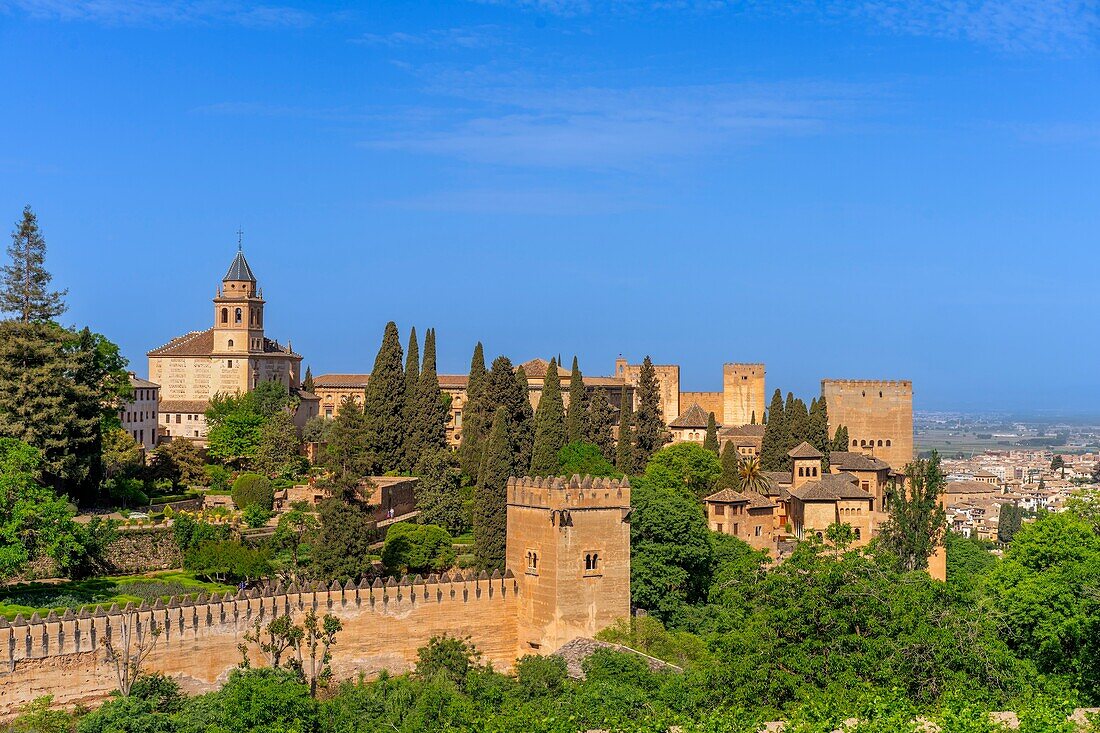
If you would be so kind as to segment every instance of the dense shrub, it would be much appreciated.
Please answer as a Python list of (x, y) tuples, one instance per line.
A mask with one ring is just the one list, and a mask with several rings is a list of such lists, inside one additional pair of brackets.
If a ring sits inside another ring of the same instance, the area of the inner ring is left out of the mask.
[(452, 536), (444, 529), (434, 525), (423, 525), (402, 522), (389, 526), (382, 553), (382, 561), (387, 570), (392, 573), (425, 573), (445, 571), (455, 563), (455, 555)]
[(233, 485), (232, 494), (232, 499), (239, 509), (243, 511), (252, 505), (258, 505), (266, 511), (272, 511), (274, 503), (274, 491), (269, 479), (262, 475), (251, 473), (244, 473), (239, 476)]

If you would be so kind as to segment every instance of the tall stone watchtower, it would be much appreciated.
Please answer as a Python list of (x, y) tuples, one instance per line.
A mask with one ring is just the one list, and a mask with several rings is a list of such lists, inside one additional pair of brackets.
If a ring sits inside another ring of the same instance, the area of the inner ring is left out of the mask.
[(904, 471), (906, 465), (914, 459), (913, 394), (912, 382), (907, 380), (853, 380), (823, 379), (821, 392), (827, 401), (829, 437), (833, 438), (838, 427), (842, 425), (848, 430), (850, 452), (864, 453), (884, 460), (895, 470)]
[(239, 354), (264, 353), (263, 309), (265, 303), (257, 287), (257, 281), (240, 248), (226, 273), (214, 300), (214, 353), (225, 354)]
[(763, 424), (766, 396), (765, 381), (765, 365), (761, 363), (725, 363), (723, 367), (723, 417), (722, 424), (725, 428), (750, 424), (755, 416), (755, 424)]
[(551, 653), (575, 637), (589, 637), (630, 614), (630, 481), (574, 476), (570, 478), (511, 478), (507, 486), (507, 567), (520, 582), (517, 621), (518, 654)]

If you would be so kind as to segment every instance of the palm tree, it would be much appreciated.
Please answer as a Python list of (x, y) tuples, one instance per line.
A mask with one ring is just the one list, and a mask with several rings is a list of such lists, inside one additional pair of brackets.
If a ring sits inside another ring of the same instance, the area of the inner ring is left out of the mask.
[(766, 494), (770, 486), (770, 481), (763, 473), (760, 462), (758, 457), (748, 457), (740, 462), (739, 470), (741, 491), (752, 491), (762, 494)]

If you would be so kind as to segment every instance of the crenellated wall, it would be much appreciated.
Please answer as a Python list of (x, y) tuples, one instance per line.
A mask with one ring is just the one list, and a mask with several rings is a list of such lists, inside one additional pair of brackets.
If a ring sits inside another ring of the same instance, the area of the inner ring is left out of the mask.
[[(287, 613), (299, 618), (309, 608), (338, 617), (344, 623), (333, 651), (333, 670), (337, 679), (374, 675), (384, 669), (394, 673), (408, 671), (415, 663), (417, 649), (437, 634), (468, 637), (497, 669), (510, 670), (518, 654), (516, 625), (519, 585), (510, 571), (506, 574), (417, 577), (340, 586), (276, 587), (265, 591), (184, 598), (133, 607), (102, 609), (29, 618), (0, 619), (0, 719), (14, 716), (22, 705), (45, 694), (54, 695), (54, 705), (94, 704), (103, 700), (118, 686), (113, 665), (106, 662), (103, 641), (129, 623), (145, 634), (153, 621), (162, 631), (144, 669), (175, 676), (186, 692), (195, 693), (219, 687), (242, 659), (238, 646), (257, 618), (263, 622)], [(250, 655), (256, 665), (264, 663), (253, 648)]]

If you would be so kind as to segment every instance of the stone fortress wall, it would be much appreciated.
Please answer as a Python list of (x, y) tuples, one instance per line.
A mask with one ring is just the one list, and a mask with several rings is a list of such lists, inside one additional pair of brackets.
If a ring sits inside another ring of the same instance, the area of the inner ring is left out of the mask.
[[(369, 677), (383, 669), (399, 674), (414, 667), (416, 650), (436, 634), (467, 636), (496, 668), (509, 670), (517, 657), (516, 618), (518, 582), (509, 571), (505, 574), (414, 577), (371, 584), (293, 587), (182, 599), (109, 609), (41, 618), (0, 620), (0, 719), (12, 717), (23, 705), (42, 695), (53, 695), (56, 705), (94, 704), (103, 701), (117, 685), (114, 666), (106, 661), (102, 642), (111, 635), (117, 640), (124, 625), (148, 634), (152, 623), (163, 629), (143, 669), (174, 676), (186, 692), (195, 693), (216, 689), (242, 660), (238, 647), (257, 619), (264, 623), (287, 612), (297, 617), (310, 608), (337, 616), (344, 624), (333, 650), (333, 670), (337, 679), (355, 678), (361, 671)], [(251, 661), (258, 666), (264, 662), (253, 650)]]
[[(445, 634), (468, 638), (497, 669), (509, 671), (518, 657), (530, 653), (548, 654), (577, 636), (591, 636), (630, 613), (630, 481), (575, 476), (571, 478), (513, 478), (508, 481), (507, 572), (406, 577), (396, 580), (267, 589), (221, 595), (175, 598), (134, 607), (88, 610), (0, 621), (0, 720), (14, 716), (21, 706), (43, 695), (53, 695), (56, 706), (99, 703), (118, 687), (113, 664), (106, 662), (103, 640), (120, 638), (123, 628), (148, 633), (153, 623), (163, 630), (143, 670), (175, 676), (186, 692), (196, 693), (219, 687), (242, 659), (239, 647), (257, 619), (263, 624), (284, 613), (298, 618), (310, 608), (336, 616), (344, 623), (333, 652), (333, 669), (336, 679), (409, 671), (415, 663), (417, 652), (431, 637)], [(264, 664), (252, 649), (251, 662)]]

